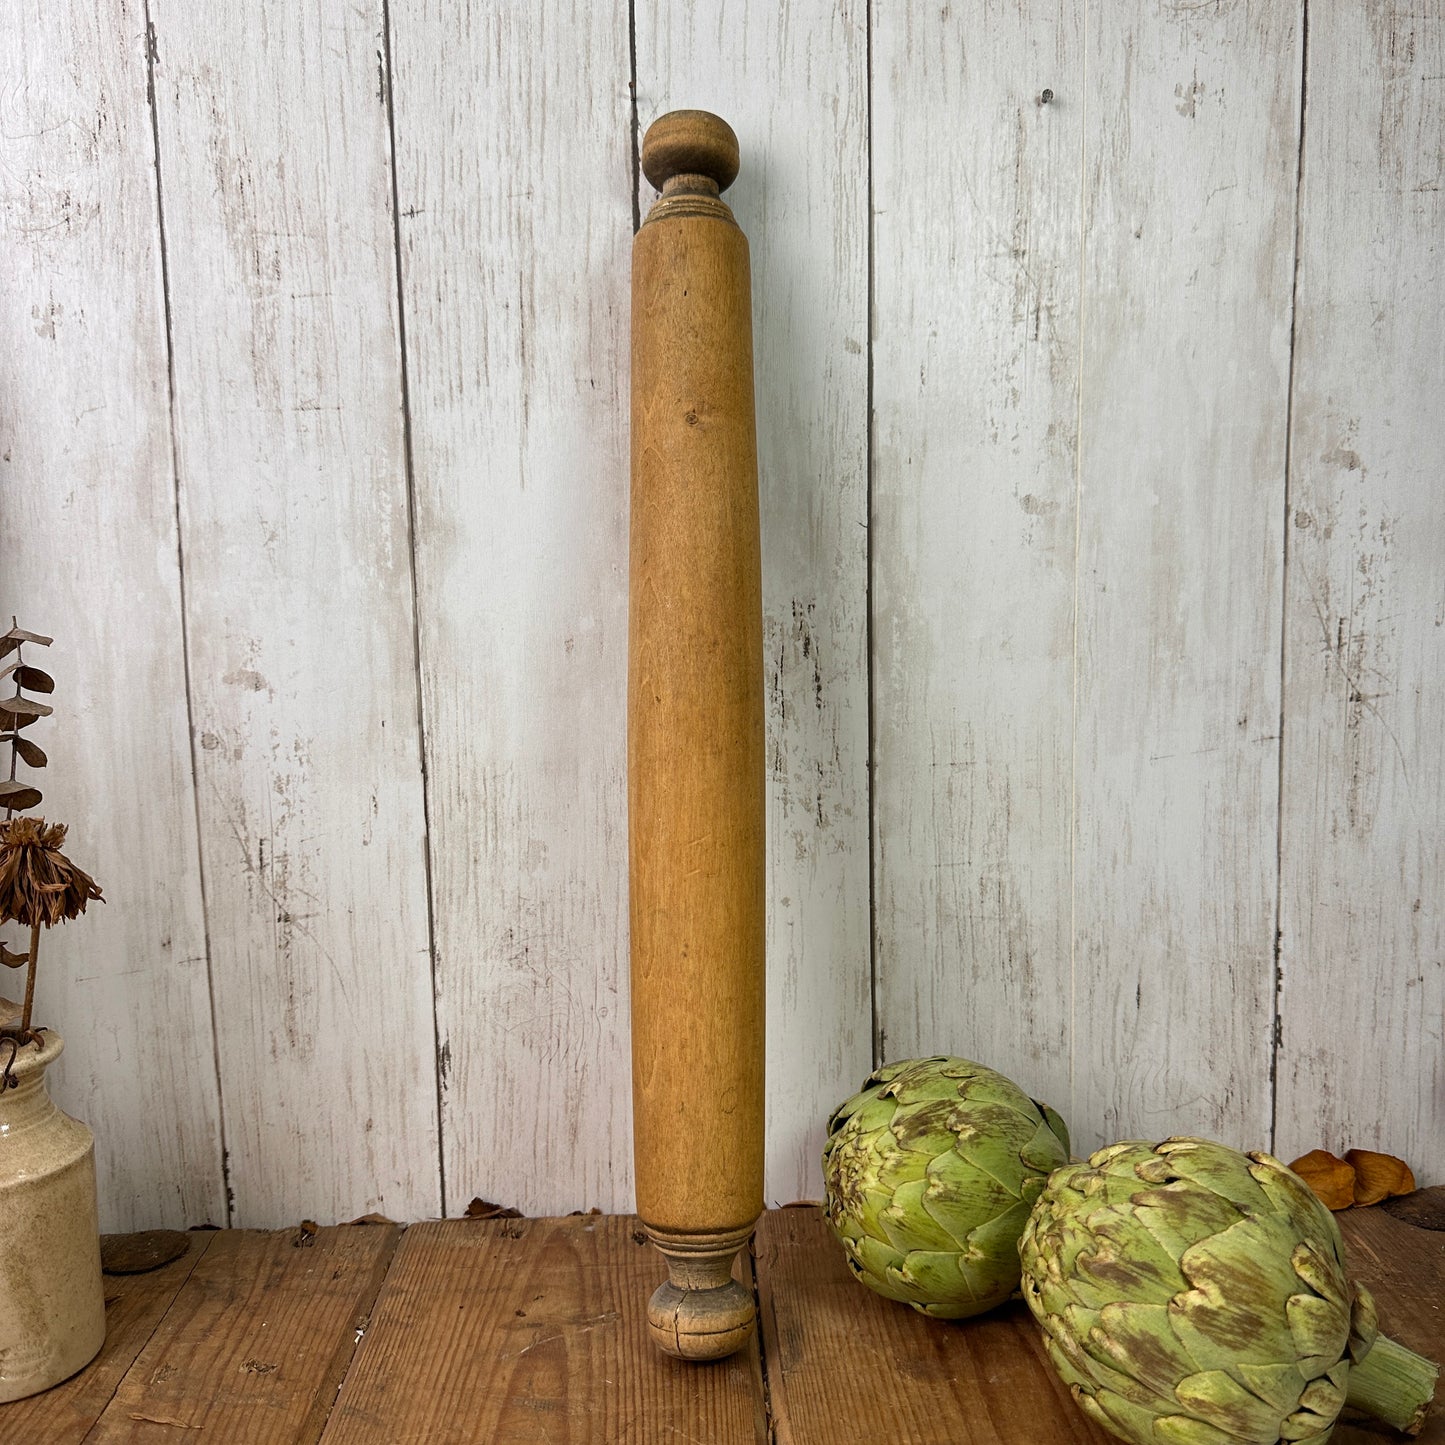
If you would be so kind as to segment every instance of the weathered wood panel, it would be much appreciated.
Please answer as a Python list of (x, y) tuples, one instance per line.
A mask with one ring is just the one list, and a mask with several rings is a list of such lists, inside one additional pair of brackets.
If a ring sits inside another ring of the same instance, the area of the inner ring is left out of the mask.
[(162, 190), (168, 247), (182, 537), (201, 828), (234, 1222), (279, 1224), (302, 1213), (333, 1220), (375, 1209), (409, 1218), (439, 1209), (435, 1068), (410, 566), (386, 98), (377, 67), (382, 7), (206, 6), (159, 0), (152, 5)]
[[(26, 658), (56, 676), (55, 714), (29, 731), (51, 762), (35, 779), (46, 796), (40, 813), (71, 825), (69, 851), (101, 881), (108, 902), (43, 939), (36, 1021), (60, 1027), (68, 1048), (51, 1081), (58, 1102), (92, 1124), (104, 1228), (224, 1220), (219, 1124), (186, 699), (154, 152), (141, 21), (133, 10), (69, 0), (27, 0), (4, 13), (6, 76), (0, 95), (5, 160), (0, 169), (0, 325), (0, 631), (18, 614), (22, 626), (57, 638)], [(20, 975), (6, 974), (0, 989), (16, 992)]]
[(577, 4), (540, 12), (518, 5), (461, 9), (442, 0), (402, 0), (392, 6), (400, 238), (416, 489), (417, 573), (437, 943), (437, 981), (448, 1209), (457, 1211), (476, 1193), (534, 1212), (631, 1207), (631, 1157), (627, 1006), (625, 738), (627, 551), (626, 373), (632, 164), (626, 8)]
[(1290, 493), (1282, 856), (1279, 1147), (1287, 1158), (1316, 1145), (1377, 1147), (1404, 1154), (1425, 1183), (1445, 1179), (1445, 590), (1445, 497), (1440, 484), (1445, 444), (1445, 202), (1441, 192), (1445, 132), (1445, 11), (1382, 3), (1311, 8), (1301, 202)]
[(1282, 527), (1300, 70), (1298, 6), (1136, 5), (1091, 7), (1087, 29), (1084, 146), (1085, 185), (1077, 644), (1074, 1123), (1078, 1150), (1120, 1137), (1196, 1132), (1254, 1148), (1269, 1139), (1279, 742)]
[(940, 1052), (968, 1055), (1002, 1069), (1062, 1108), (1069, 1102), (1070, 798), (1078, 348), (1081, 3), (1044, 6), (876, 7), (874, 36), (875, 406), (873, 551), (878, 1009), (881, 1053), (889, 1059)]
[[(789, 4), (680, 0), (637, 9), (636, 49), (639, 132), (668, 109), (705, 108), (724, 116), (739, 134), (741, 176), (727, 197), (751, 247), (763, 570), (765, 695), (767, 715), (768, 950), (768, 1105), (766, 1199), (777, 1202), (819, 1192), (822, 1127), (830, 1109), (855, 1089), (872, 1064), (869, 976), (867, 585), (867, 20), (865, 0)], [(644, 179), (641, 209), (653, 199)]]

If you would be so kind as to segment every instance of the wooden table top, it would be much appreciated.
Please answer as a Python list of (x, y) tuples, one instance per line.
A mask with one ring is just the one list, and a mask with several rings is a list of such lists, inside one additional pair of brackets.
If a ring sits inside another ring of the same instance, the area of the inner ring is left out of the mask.
[[(715, 1365), (688, 1365), (659, 1356), (646, 1339), (643, 1305), (663, 1271), (632, 1218), (595, 1216), (335, 1227), (316, 1232), (197, 1232), (186, 1256), (150, 1274), (107, 1278), (108, 1336), (102, 1355), (85, 1371), (47, 1394), (0, 1407), (0, 1439), (41, 1442), (173, 1442), (477, 1445), (961, 1445), (1065, 1445), (1108, 1440), (1080, 1414), (1044, 1359), (1037, 1332), (1020, 1303), (964, 1325), (935, 1322), (872, 1295), (853, 1283), (816, 1207), (771, 1210), (760, 1224), (751, 1266), (763, 1325), (750, 1350)], [(1375, 1208), (1341, 1215), (1355, 1275), (1375, 1291), (1388, 1334), (1438, 1359), (1445, 1353), (1445, 1233), (1414, 1228)], [(1332, 1445), (1367, 1445), (1401, 1437), (1342, 1423)], [(1418, 1439), (1445, 1443), (1444, 1402)]]

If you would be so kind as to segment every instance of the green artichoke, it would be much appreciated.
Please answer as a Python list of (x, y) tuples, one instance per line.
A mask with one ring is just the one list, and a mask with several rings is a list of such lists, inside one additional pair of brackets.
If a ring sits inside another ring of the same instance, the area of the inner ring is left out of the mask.
[(1068, 1161), (1068, 1134), (1056, 1112), (1032, 1100), (1004, 1075), (964, 1059), (939, 1056), (891, 1064), (878, 1070), (831, 1116), (823, 1156), (826, 1216), (843, 1245), (852, 1274), (872, 1290), (938, 1318), (960, 1318), (979, 1314), (1006, 1301), (1019, 1284), (1018, 1237), (1050, 1171)]
[(1373, 1301), (1345, 1273), (1343, 1243), (1335, 1220), (1304, 1183), (1275, 1158), (1189, 1137), (1157, 1143), (1121, 1142), (1053, 1174), (1020, 1240), (1023, 1296), (1044, 1330), (1049, 1356), (1083, 1410), (1103, 1427), (1138, 1445), (1274, 1445), (1278, 1442), (1327, 1442), (1346, 1402), (1400, 1429), (1418, 1428), (1433, 1392), (1436, 1366), (1377, 1333)]

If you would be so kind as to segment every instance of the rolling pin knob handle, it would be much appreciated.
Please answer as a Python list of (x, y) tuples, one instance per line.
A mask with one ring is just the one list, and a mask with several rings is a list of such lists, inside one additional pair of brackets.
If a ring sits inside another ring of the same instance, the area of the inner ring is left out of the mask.
[(715, 183), (719, 192), (726, 190), (737, 177), (740, 163), (739, 144), (736, 135), (726, 121), (710, 112), (698, 110), (676, 110), (660, 116), (648, 129), (642, 142), (641, 165), (644, 174), (655, 189), (662, 191), (669, 180), (679, 176), (700, 176)]

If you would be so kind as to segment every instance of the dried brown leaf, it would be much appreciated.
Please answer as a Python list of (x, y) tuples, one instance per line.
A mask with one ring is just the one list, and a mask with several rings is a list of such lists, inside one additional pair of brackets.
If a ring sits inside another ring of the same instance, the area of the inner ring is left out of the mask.
[(348, 1226), (367, 1226), (371, 1225), (394, 1226), (396, 1221), (378, 1212), (370, 1212), (348, 1222)]
[(466, 1208), (464, 1217), (476, 1220), (499, 1218), (506, 1219), (515, 1219), (523, 1217), (519, 1210), (487, 1201), (475, 1196)]
[(0, 807), (16, 810), (24, 810), (39, 806), (43, 799), (40, 791), (27, 783), (17, 780), (0, 779)]
[(7, 655), (25, 642), (48, 647), (54, 639), (15, 627), (0, 636), (0, 657)]
[(1315, 1149), (1291, 1162), (1289, 1168), (1301, 1177), (1328, 1208), (1334, 1211), (1347, 1209), (1354, 1204), (1355, 1174), (1354, 1168), (1344, 1160), (1324, 1149)]
[(29, 953), (15, 953), (2, 943), (0, 943), (0, 965), (11, 968), (18, 968), (24, 966), (29, 960)]
[(23, 664), (16, 668), (15, 676), (16, 682), (27, 690), (44, 694), (53, 693), (55, 686), (54, 679), (42, 669)]
[(1362, 1206), (1373, 1205), (1387, 1198), (1410, 1193), (1416, 1189), (1414, 1177), (1408, 1165), (1401, 1159), (1390, 1154), (1360, 1149), (1347, 1150), (1345, 1158), (1355, 1170), (1354, 1204)]
[(12, 696), (7, 698), (0, 699), (0, 726), (17, 730), (25, 728), (34, 722), (37, 718), (52, 715), (53, 707), (28, 698)]
[(29, 739), (14, 733), (8, 733), (0, 737), (0, 745), (9, 744), (13, 746), (21, 759), (32, 768), (44, 768), (47, 764), (47, 755), (39, 746)]

